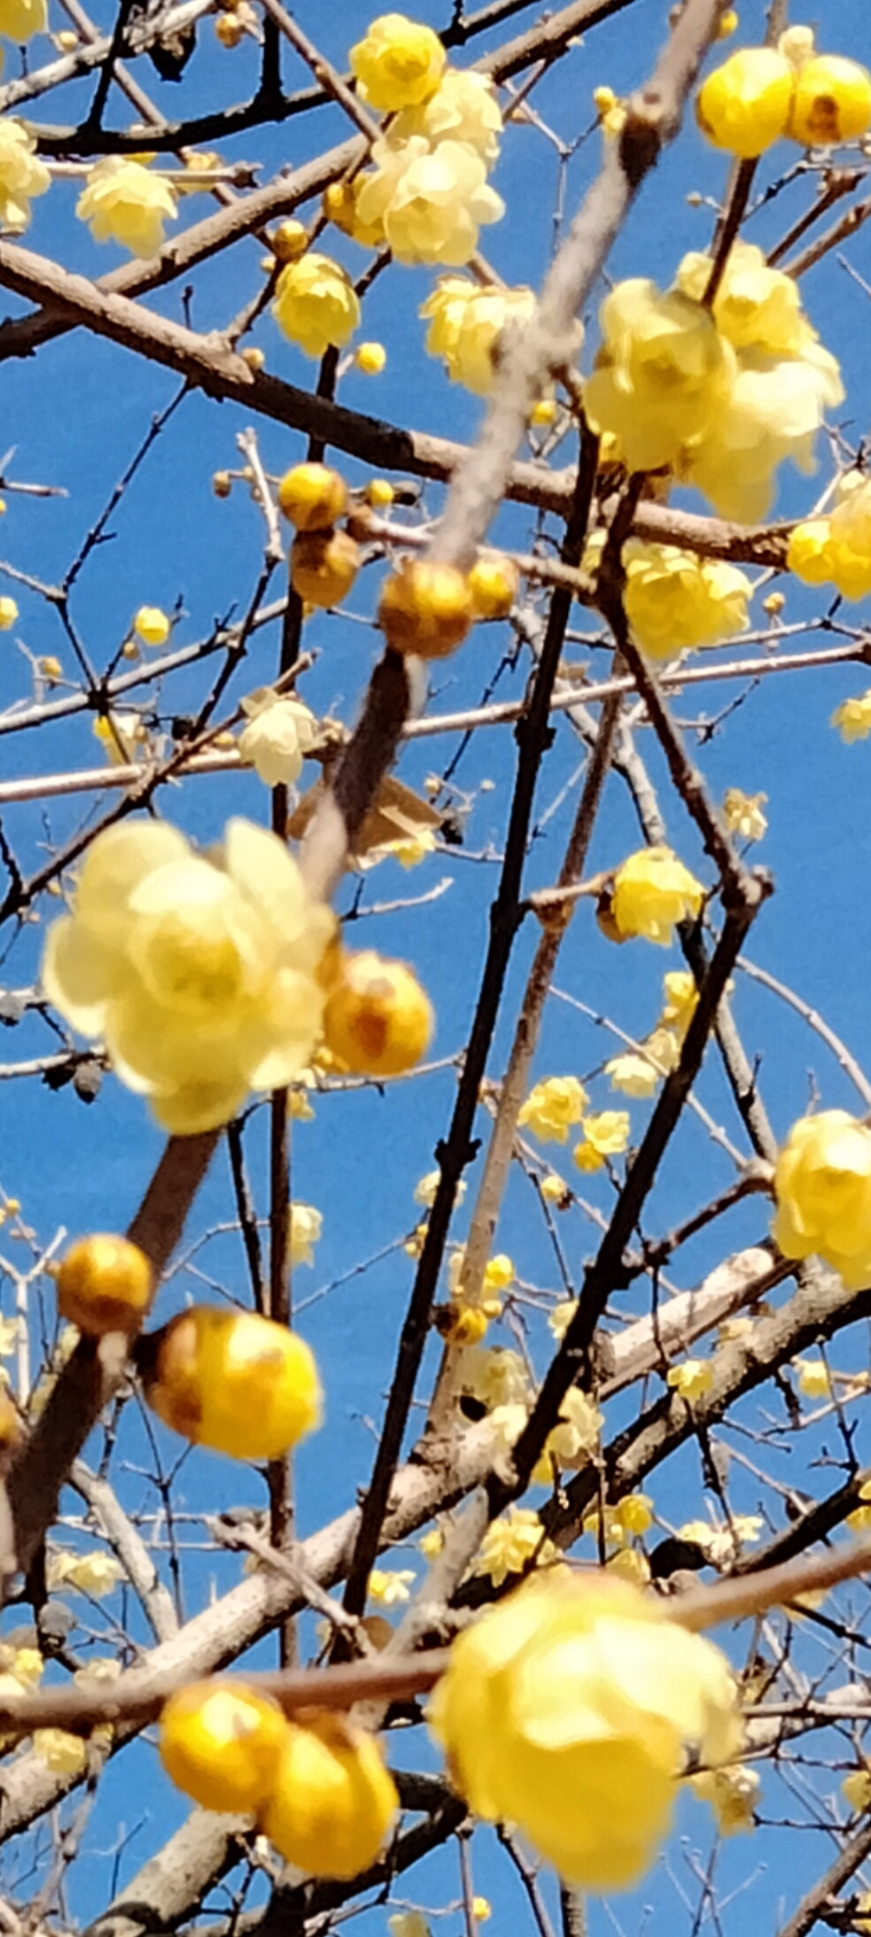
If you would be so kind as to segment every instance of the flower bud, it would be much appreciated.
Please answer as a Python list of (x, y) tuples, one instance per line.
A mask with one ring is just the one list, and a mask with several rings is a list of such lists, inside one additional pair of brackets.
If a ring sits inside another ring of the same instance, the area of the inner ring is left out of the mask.
[(145, 1341), (143, 1374), (147, 1402), (163, 1421), (191, 1441), (233, 1457), (264, 1461), (278, 1458), (321, 1423), (321, 1390), (315, 1361), (309, 1347), (296, 1334), (258, 1314), (197, 1306), (177, 1315), (155, 1338)]
[(273, 1787), (289, 1725), (281, 1709), (271, 1698), (259, 1696), (239, 1681), (214, 1677), (189, 1685), (170, 1697), (163, 1709), (160, 1722), (159, 1751), (164, 1768), (175, 1785), (204, 1808), (226, 1812), (254, 1811), (262, 1805)]
[(511, 560), (495, 555), (485, 555), (478, 558), (468, 575), (468, 584), (477, 618), (491, 620), (508, 618), (518, 590), (518, 572)]
[(340, 977), (330, 989), (324, 1012), (324, 1035), (327, 1046), (353, 1072), (378, 1077), (399, 1075), (413, 1067), (425, 1052), (432, 1033), (434, 1016), (428, 997), (410, 969), (402, 962), (384, 959), (372, 950), (343, 957)]
[(345, 484), (337, 472), (322, 463), (304, 462), (293, 467), (284, 474), (278, 488), (278, 502), (283, 513), (296, 529), (303, 532), (327, 530), (335, 524), (345, 510), (347, 495)]
[(87, 1335), (99, 1337), (111, 1332), (122, 1332), (131, 1337), (137, 1333), (150, 1305), (155, 1286), (151, 1263), (138, 1246), (118, 1235), (96, 1234), (74, 1243), (61, 1263), (57, 1280), (58, 1309), (61, 1315)]
[(296, 219), (286, 219), (270, 236), (270, 244), (275, 258), (281, 265), (299, 260), (308, 247), (308, 234), (304, 224)]
[(796, 79), (787, 131), (790, 137), (806, 146), (828, 146), (863, 137), (871, 125), (871, 75), (866, 68), (849, 59), (836, 56), (818, 56), (802, 64)]
[(455, 568), (434, 562), (405, 560), (383, 583), (377, 616), (388, 643), (394, 650), (426, 658), (449, 655), (465, 638), (474, 617), (472, 594), (466, 577)]
[(292, 544), (290, 564), (292, 585), (299, 597), (314, 607), (328, 609), (341, 603), (353, 587), (360, 561), (359, 549), (355, 541), (344, 531), (323, 532), (300, 532)]
[(289, 1722), (275, 1779), (260, 1817), (262, 1829), (285, 1859), (309, 1874), (343, 1880), (352, 1878), (376, 1859), (399, 1803), (394, 1781), (383, 1763), (377, 1739), (336, 1713), (313, 1714), (305, 1728)]
[(769, 48), (744, 48), (736, 51), (706, 78), (697, 97), (696, 114), (701, 130), (713, 145), (742, 158), (757, 158), (786, 132), (795, 77), (789, 61), (783, 54)]

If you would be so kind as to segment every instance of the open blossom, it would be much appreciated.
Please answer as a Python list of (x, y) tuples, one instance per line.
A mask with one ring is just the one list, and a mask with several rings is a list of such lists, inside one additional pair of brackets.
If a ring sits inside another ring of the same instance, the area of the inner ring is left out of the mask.
[(602, 1167), (605, 1158), (621, 1154), (626, 1150), (630, 1132), (630, 1119), (628, 1113), (621, 1111), (606, 1111), (586, 1116), (582, 1122), (583, 1140), (574, 1151), (575, 1162), (582, 1171), (595, 1171)]
[(832, 583), (844, 598), (854, 601), (866, 597), (871, 590), (871, 480), (852, 470), (841, 482), (837, 504), (829, 515), (799, 524), (790, 536), (787, 558), (788, 568), (805, 582), (812, 584)]
[(272, 313), (284, 335), (294, 342), (308, 355), (319, 360), (330, 346), (343, 348), (360, 322), (360, 304), (348, 274), (337, 262), (317, 251), (308, 251), (300, 260), (286, 265), (278, 279)]
[(36, 153), (36, 141), (19, 121), (4, 116), (0, 121), (0, 228), (17, 233), (27, 228), (31, 218), (30, 199), (46, 192), (51, 183), (50, 173)]
[(270, 687), (256, 690), (241, 703), (248, 722), (239, 738), (239, 751), (243, 764), (253, 766), (261, 780), (268, 786), (293, 785), (301, 774), (304, 757), (318, 742), (318, 723), (308, 707), (294, 696), (278, 696)]
[(445, 140), (457, 141), (475, 150), (491, 169), (498, 156), (502, 117), (490, 77), (472, 70), (464, 71), (446, 68), (436, 91), (423, 106), (407, 109), (398, 115), (391, 125), (389, 135), (391, 142), (404, 141), (414, 135), (423, 136), (433, 148)]
[(535, 314), (536, 301), (532, 290), (524, 287), (512, 288), (482, 287), (463, 277), (446, 277), (439, 280), (435, 290), (419, 310), (420, 316), (430, 324), (426, 340), (427, 353), (443, 359), (449, 377), (477, 395), (487, 394), (493, 387), (497, 370), (499, 340), (506, 327), (523, 325)]
[(800, 356), (775, 358), (759, 350), (744, 352), (725, 407), (709, 425), (704, 435), (691, 440), (682, 456), (678, 475), (707, 494), (720, 516), (746, 522), (765, 517), (773, 497), (775, 471), (787, 459), (805, 474), (813, 471), (815, 439), (827, 408), (844, 400), (838, 361), (821, 345), (812, 341)]
[(871, 688), (864, 695), (846, 699), (835, 709), (831, 716), (831, 724), (836, 727), (845, 743), (850, 744), (867, 738), (871, 732)]
[[(800, 291), (794, 278), (767, 264), (763, 250), (738, 238), (731, 246), (713, 304), (713, 316), (718, 329), (737, 351), (755, 349), (774, 355), (800, 355), (807, 345), (819, 339), (803, 310)], [(675, 279), (676, 287), (691, 299), (703, 301), (713, 265), (711, 256), (694, 250), (683, 257)]]
[(86, 853), (72, 912), (49, 929), (42, 970), (44, 991), (70, 1024), (87, 1037), (103, 1039), (120, 1080), (147, 1097), (160, 1124), (179, 1135), (217, 1127), (233, 1116), (250, 1090), (269, 1090), (289, 1084), (308, 1062), (322, 1025), (323, 992), (316, 975), (335, 923), (327, 908), (309, 901), (298, 867), (277, 837), (240, 818), (228, 823), (223, 849), (210, 857), (196, 853), (181, 832), (164, 822), (127, 820), (102, 832)]
[(652, 281), (635, 277), (618, 284), (601, 305), (600, 320), (603, 341), (593, 373), (584, 386), (585, 409), (592, 428), (615, 435), (628, 470), (652, 470), (673, 463), (686, 441), (697, 436), (703, 439), (726, 403), (734, 373), (734, 354), (706, 310), (677, 290), (662, 294)]
[(445, 65), (445, 52), (438, 37), (429, 27), (411, 20), (397, 11), (377, 17), (370, 25), (364, 38), (350, 49), (349, 61), (362, 97), (378, 110), (392, 112), (414, 106), (427, 101), (437, 88)]
[(581, 1121), (587, 1102), (587, 1095), (577, 1077), (550, 1077), (535, 1085), (522, 1106), (518, 1116), (519, 1127), (528, 1127), (540, 1141), (556, 1141), (563, 1144), (567, 1142), (569, 1128)]
[(544, 1565), (556, 1559), (557, 1549), (545, 1534), (540, 1517), (534, 1510), (511, 1505), (505, 1515), (491, 1523), (483, 1537), (478, 1555), (471, 1570), (474, 1574), (487, 1576), (495, 1587), (501, 1587), (510, 1574), (521, 1573), (534, 1561), (536, 1565)]
[(301, 1202), (293, 1202), (290, 1206), (290, 1224), (288, 1246), (288, 1261), (293, 1269), (303, 1264), (309, 1266), (314, 1265), (314, 1246), (321, 1238), (323, 1219), (321, 1213), (312, 1206)]
[(472, 1346), (463, 1351), (458, 1370), (458, 1377), (461, 1390), (478, 1399), (489, 1411), (501, 1406), (523, 1404), (529, 1399), (529, 1376), (522, 1357), (511, 1348)]
[(515, 1824), (570, 1885), (595, 1891), (632, 1887), (641, 1877), (667, 1833), (687, 1751), (710, 1767), (733, 1761), (741, 1743), (734, 1683), (726, 1658), (712, 1643), (671, 1623), (658, 1603), (612, 1573), (573, 1573), (563, 1566), (538, 1572), (454, 1640), (447, 1673), (438, 1686), (430, 1707), (431, 1724), (448, 1757), (453, 1782), (480, 1818)]
[(764, 792), (750, 797), (738, 788), (731, 788), (726, 791), (723, 802), (723, 817), (729, 831), (740, 835), (749, 841), (757, 841), (763, 837), (768, 827), (768, 821), (763, 809), (768, 797)]
[(774, 1182), (777, 1211), (773, 1227), (774, 1240), (787, 1258), (802, 1259), (816, 1253), (839, 1272), (847, 1289), (857, 1289), (871, 1283), (871, 1129), (840, 1109), (801, 1118), (793, 1127), (777, 1159)]
[(705, 891), (668, 847), (654, 845), (631, 856), (616, 871), (610, 910), (615, 924), (622, 937), (642, 936), (665, 947), (671, 943), (673, 924), (699, 916)]
[(461, 141), (443, 140), (433, 150), (422, 136), (414, 136), (397, 148), (387, 139), (376, 140), (371, 149), (374, 171), (366, 174), (356, 204), (359, 220), (366, 225), (381, 221), (394, 258), (406, 264), (424, 263), (460, 266), (468, 262), (477, 247), (479, 226), (498, 221), (504, 212), (502, 200), (486, 183), (487, 165), (475, 150)]
[[(671, 545), (661, 545), (630, 538), (622, 548), (625, 573), (624, 605), (632, 634), (645, 657), (663, 663), (686, 651), (715, 644), (748, 629), (747, 605), (754, 588), (744, 572), (724, 561), (704, 558)], [(597, 534), (593, 544), (586, 549), (585, 566), (602, 553), (605, 539)]]
[(689, 1778), (691, 1789), (697, 1798), (708, 1803), (712, 1809), (719, 1834), (725, 1837), (743, 1833), (752, 1833), (755, 1827), (754, 1807), (758, 1799), (761, 1785), (759, 1775), (751, 1767), (738, 1763), (714, 1770), (701, 1772)]
[(549, 1485), (553, 1477), (553, 1461), (560, 1470), (583, 1466), (597, 1447), (604, 1418), (588, 1395), (572, 1386), (561, 1404), (558, 1423), (548, 1435), (543, 1453), (533, 1471), (533, 1479)]
[(76, 205), (76, 216), (88, 223), (95, 241), (117, 240), (138, 258), (151, 258), (159, 252), (164, 240), (163, 223), (178, 216), (176, 198), (169, 183), (140, 163), (120, 156), (106, 156), (89, 171), (86, 186)]
[(677, 1366), (671, 1367), (667, 1374), (666, 1383), (684, 1399), (691, 1402), (702, 1396), (710, 1390), (713, 1380), (713, 1369), (708, 1359), (690, 1357)]

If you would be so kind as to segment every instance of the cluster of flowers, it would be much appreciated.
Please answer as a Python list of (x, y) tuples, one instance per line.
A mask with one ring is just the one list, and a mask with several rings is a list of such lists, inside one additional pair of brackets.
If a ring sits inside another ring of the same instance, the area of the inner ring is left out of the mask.
[[(623, 546), (622, 561), (625, 573), (624, 604), (627, 618), (636, 644), (647, 657), (662, 664), (690, 650), (714, 645), (749, 629), (747, 605), (754, 588), (744, 572), (724, 561), (705, 558), (672, 545), (649, 543), (630, 536)], [(594, 532), (588, 541), (583, 558), (584, 570), (596, 574), (605, 544), (605, 532)]]
[(652, 1097), (662, 1076), (676, 1067), (679, 1060), (681, 1047), (698, 1000), (697, 988), (692, 974), (685, 970), (668, 971), (663, 978), (663, 1009), (654, 1029), (637, 1050), (626, 1050), (604, 1064), (613, 1089), (634, 1098)]
[(784, 135), (804, 147), (826, 147), (862, 138), (871, 127), (871, 75), (865, 67), (845, 57), (816, 54), (812, 29), (797, 25), (783, 32), (775, 48), (752, 47), (737, 50), (705, 79), (697, 98), (697, 120), (702, 131), (714, 146), (746, 159), (757, 158)]
[(593, 1172), (603, 1168), (606, 1158), (622, 1154), (627, 1147), (631, 1123), (627, 1113), (618, 1111), (587, 1112), (588, 1097), (580, 1081), (574, 1077), (551, 1077), (536, 1084), (522, 1105), (518, 1118), (519, 1127), (528, 1127), (539, 1140), (567, 1143), (569, 1128), (577, 1126), (582, 1130), (582, 1139), (574, 1149), (574, 1161), (583, 1172)]
[(826, 407), (840, 402), (844, 395), (837, 361), (821, 344), (803, 311), (795, 281), (767, 265), (759, 248), (739, 241), (733, 246), (711, 312), (703, 302), (711, 269), (711, 258), (694, 251), (682, 259), (673, 288), (663, 294), (650, 279), (635, 278), (619, 283), (602, 304), (600, 319), (603, 340), (593, 373), (585, 385), (585, 406), (592, 426), (615, 437), (617, 452), (631, 471), (669, 470), (677, 480), (697, 486), (722, 516), (744, 522), (763, 517), (771, 504), (776, 469), (787, 457), (805, 472), (812, 468), (814, 441)]
[(217, 1678), (190, 1685), (171, 1697), (162, 1711), (159, 1740), (161, 1762), (175, 1785), (205, 1809), (256, 1816), (258, 1826), (286, 1860), (310, 1875), (349, 1880), (376, 1859), (398, 1808), (398, 1794), (375, 1737), (337, 1713), (307, 1711), (304, 1725), (286, 1718), (277, 1702), (239, 1681)]

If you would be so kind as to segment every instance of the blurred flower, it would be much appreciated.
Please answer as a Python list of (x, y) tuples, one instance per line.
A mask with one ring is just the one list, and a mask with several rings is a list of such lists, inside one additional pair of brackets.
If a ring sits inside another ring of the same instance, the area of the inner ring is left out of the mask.
[(736, 51), (706, 77), (697, 97), (696, 114), (699, 127), (713, 145), (742, 158), (756, 158), (786, 133), (793, 92), (793, 71), (785, 55), (772, 48), (743, 48)]
[[(26, 229), (31, 219), (30, 199), (46, 192), (51, 184), (50, 172), (36, 154), (37, 142), (20, 121), (10, 117), (0, 119), (0, 227), (17, 234)], [(0, 32), (7, 32), (3, 24), (0, 10)]]
[(577, 1077), (549, 1077), (536, 1084), (522, 1106), (518, 1116), (519, 1127), (528, 1127), (540, 1141), (567, 1142), (569, 1128), (581, 1121), (588, 1098)]
[(372, 1568), (368, 1581), (368, 1597), (378, 1604), (388, 1607), (406, 1602), (410, 1599), (408, 1583), (413, 1583), (415, 1579), (414, 1570), (385, 1570), (378, 1568)]
[(47, 13), (46, 0), (0, 0), (0, 35), (22, 45), (37, 34), (47, 32)]
[(607, 1111), (585, 1117), (582, 1124), (584, 1140), (575, 1147), (574, 1159), (580, 1170), (595, 1170), (601, 1167), (606, 1157), (622, 1154), (626, 1150), (630, 1133), (630, 1119), (628, 1113), (620, 1111)]
[(841, 1792), (850, 1809), (857, 1813), (865, 1812), (871, 1804), (871, 1771), (865, 1766), (848, 1773), (841, 1782)]
[(710, 1362), (703, 1358), (689, 1358), (682, 1363), (669, 1369), (666, 1378), (666, 1383), (671, 1387), (685, 1400), (691, 1402), (702, 1396), (710, 1390), (713, 1380), (713, 1371)]
[(169, 637), (171, 629), (171, 622), (161, 609), (154, 606), (144, 605), (138, 609), (133, 621), (133, 630), (144, 643), (153, 647), (161, 647)]
[(708, 312), (676, 290), (664, 294), (649, 280), (635, 278), (619, 283), (606, 298), (599, 312), (603, 341), (593, 373), (584, 386), (585, 411), (592, 428), (616, 435), (624, 462), (630, 471), (652, 470), (673, 463), (687, 440), (705, 437), (716, 417), (726, 406), (734, 371), (734, 353), (722, 338)]
[(420, 308), (419, 315), (430, 324), (425, 342), (428, 355), (442, 358), (449, 377), (477, 395), (489, 394), (497, 374), (499, 344), (503, 329), (525, 325), (535, 313), (536, 299), (530, 288), (483, 287), (463, 277), (440, 278), (433, 292)]
[(624, 1052), (605, 1063), (604, 1071), (610, 1078), (612, 1088), (633, 1098), (642, 1099), (653, 1095), (661, 1076), (655, 1065), (641, 1054), (634, 1052)]
[(582, 1467), (596, 1449), (604, 1418), (588, 1395), (573, 1386), (561, 1403), (558, 1423), (548, 1435), (543, 1452), (533, 1471), (532, 1478), (549, 1486), (553, 1477), (553, 1461), (559, 1470)]
[[(435, 1170), (426, 1174), (419, 1180), (414, 1192), (414, 1201), (428, 1208), (432, 1208), (441, 1178), (441, 1170)], [(459, 1179), (454, 1200), (455, 1207), (459, 1207), (463, 1203), (467, 1190), (467, 1185), (465, 1179)]]
[(798, 1120), (793, 1126), (776, 1162), (774, 1184), (777, 1212), (773, 1227), (774, 1239), (785, 1257), (802, 1259), (816, 1253), (840, 1273), (847, 1289), (858, 1289), (871, 1282), (871, 1129), (841, 1110), (832, 1110)]
[(558, 1550), (546, 1536), (540, 1517), (534, 1510), (511, 1505), (503, 1516), (492, 1522), (485, 1533), (471, 1571), (474, 1575), (486, 1575), (495, 1587), (501, 1586), (510, 1574), (522, 1572), (534, 1559), (537, 1566), (544, 1566), (557, 1558)]
[(723, 813), (728, 832), (740, 834), (747, 841), (757, 841), (763, 837), (768, 827), (768, 820), (762, 809), (769, 798), (764, 792), (751, 797), (738, 788), (730, 788), (725, 793), (723, 803)]
[(702, 1772), (688, 1778), (693, 1792), (700, 1800), (708, 1802), (713, 1812), (719, 1835), (726, 1837), (743, 1833), (752, 1833), (755, 1827), (754, 1808), (761, 1786), (759, 1775), (753, 1769), (741, 1764), (731, 1764), (724, 1768)]
[(799, 1390), (806, 1396), (814, 1399), (832, 1397), (832, 1384), (829, 1372), (822, 1359), (812, 1360), (797, 1358), (791, 1361), (796, 1376), (796, 1380)]
[(579, 1301), (575, 1299), (568, 1299), (558, 1303), (548, 1315), (548, 1325), (557, 1342), (561, 1343), (578, 1308)]
[(310, 1205), (300, 1202), (292, 1202), (290, 1206), (290, 1223), (288, 1249), (288, 1259), (292, 1270), (303, 1264), (310, 1266), (314, 1264), (314, 1246), (320, 1240), (323, 1220), (320, 1212)]
[(123, 1567), (113, 1555), (96, 1552), (86, 1555), (78, 1555), (60, 1550), (49, 1552), (46, 1569), (46, 1577), (48, 1588), (70, 1587), (95, 1598), (102, 1598), (110, 1594), (121, 1580), (126, 1578)]
[(520, 1354), (509, 1348), (476, 1346), (464, 1350), (460, 1361), (458, 1374), (460, 1389), (476, 1398), (490, 1410), (500, 1406), (525, 1402), (529, 1394), (529, 1375)]
[(836, 727), (845, 743), (849, 744), (866, 739), (871, 731), (871, 687), (865, 694), (857, 698), (848, 698), (839, 705), (831, 715), (831, 724)]

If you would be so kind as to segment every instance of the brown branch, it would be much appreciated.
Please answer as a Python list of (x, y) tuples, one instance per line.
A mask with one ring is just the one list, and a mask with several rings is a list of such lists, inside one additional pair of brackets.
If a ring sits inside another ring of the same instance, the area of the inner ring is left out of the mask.
[(829, 1868), (804, 1896), (794, 1914), (780, 1930), (777, 1937), (804, 1937), (820, 1922), (820, 1913), (832, 1907), (832, 1901), (871, 1852), (871, 1822), (866, 1822), (845, 1844)]

